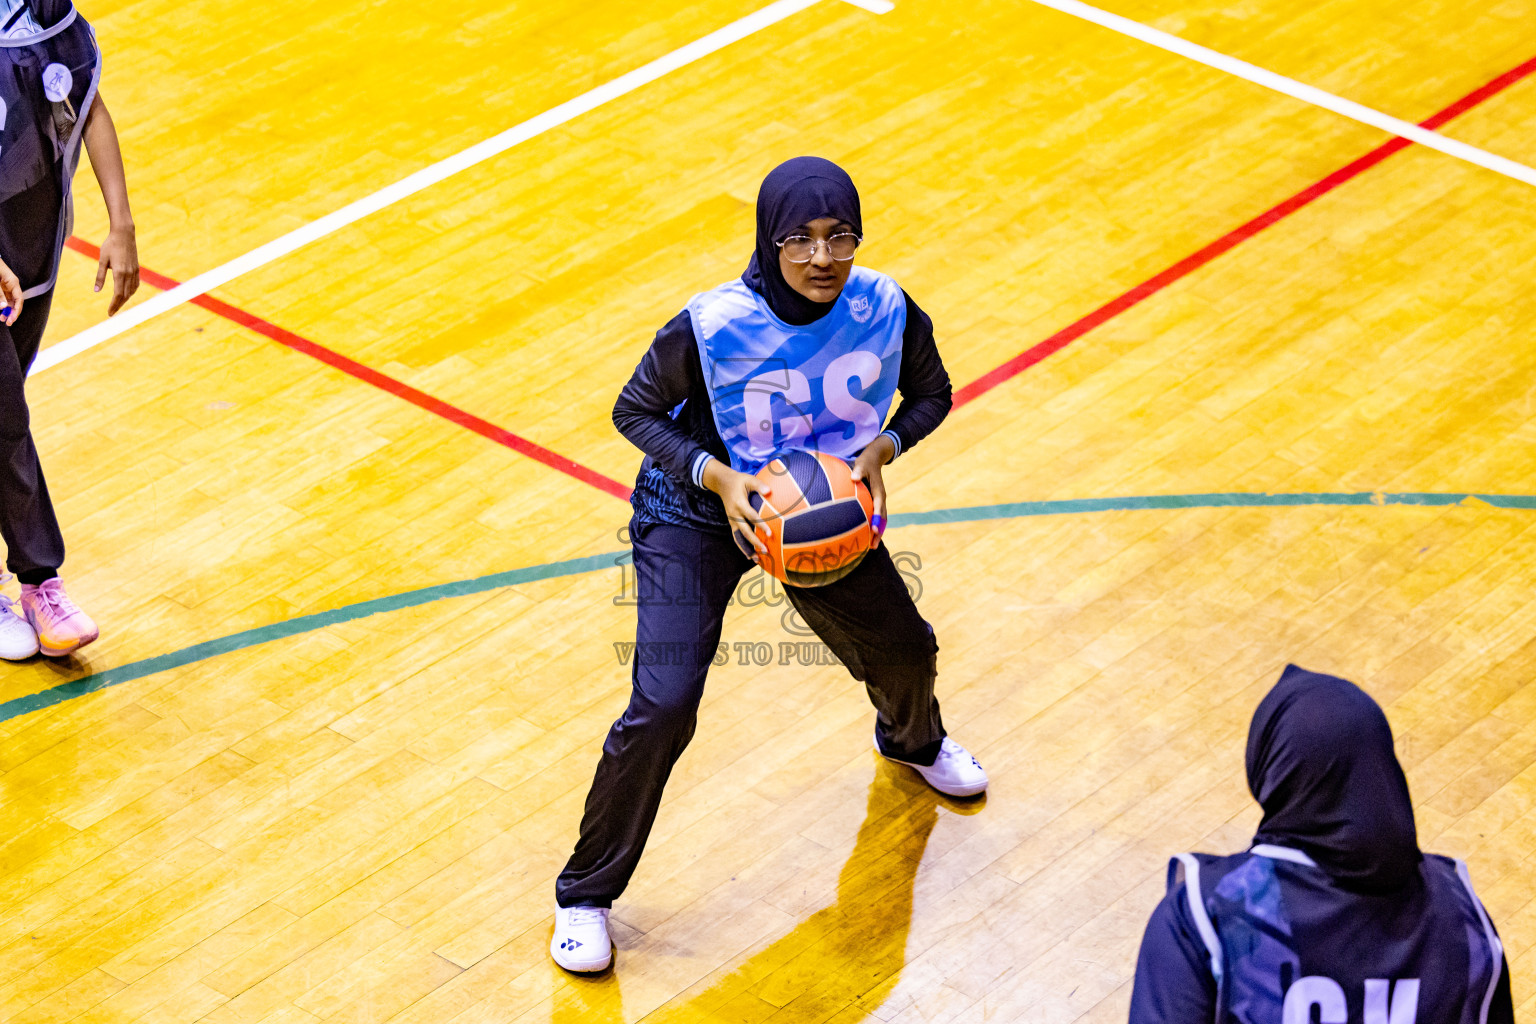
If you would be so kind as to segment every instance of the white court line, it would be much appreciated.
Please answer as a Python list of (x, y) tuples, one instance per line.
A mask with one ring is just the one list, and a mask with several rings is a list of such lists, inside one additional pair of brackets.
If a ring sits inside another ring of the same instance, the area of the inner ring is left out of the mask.
[(1536, 169), (1390, 116), (1373, 109), (1131, 20), (1090, 6), (1077, 0), (1032, 0), (1038, 4), (1077, 17), (1297, 99), (1402, 137), (1418, 144), (1528, 184), (1536, 185)]
[[(820, 0), (778, 0), (770, 5), (430, 166), (151, 298), (40, 352), (30, 373), (39, 373), (195, 298), (458, 173), (525, 142), (813, 6)], [(882, 14), (893, 7), (885, 0), (844, 0), (856, 6)]]

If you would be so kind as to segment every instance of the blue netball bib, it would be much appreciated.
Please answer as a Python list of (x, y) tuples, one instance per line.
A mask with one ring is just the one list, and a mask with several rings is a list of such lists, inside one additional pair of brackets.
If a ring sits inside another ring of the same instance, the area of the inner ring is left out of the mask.
[(774, 315), (764, 299), (738, 279), (694, 297), (688, 305), (715, 422), (736, 471), (754, 473), (778, 452), (790, 448), (820, 451), (850, 459), (880, 433), (897, 390), (906, 317), (905, 295), (891, 277), (857, 266), (830, 314), (805, 327), (786, 324)]

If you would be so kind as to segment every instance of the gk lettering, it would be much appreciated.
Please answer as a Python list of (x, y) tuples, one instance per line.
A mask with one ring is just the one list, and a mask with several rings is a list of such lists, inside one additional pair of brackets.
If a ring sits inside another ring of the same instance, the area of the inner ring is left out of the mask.
[[(1318, 1024), (1348, 1024), (1347, 1002), (1342, 986), (1333, 979), (1323, 976), (1307, 976), (1297, 980), (1286, 993), (1282, 1013), (1282, 1024), (1312, 1024), (1312, 1007), (1318, 1007)], [(1420, 983), (1419, 979), (1399, 979), (1394, 986), (1387, 979), (1367, 979), (1364, 984), (1364, 1024), (1416, 1024), (1417, 1010)]]

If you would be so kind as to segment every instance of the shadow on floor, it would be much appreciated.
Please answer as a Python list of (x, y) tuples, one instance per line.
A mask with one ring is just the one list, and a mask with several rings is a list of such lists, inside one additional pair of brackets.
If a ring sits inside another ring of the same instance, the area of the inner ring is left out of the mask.
[[(905, 965), (916, 874), (942, 807), (951, 813), (970, 814), (984, 807), (984, 797), (973, 801), (951, 800), (936, 794), (911, 771), (881, 762), (869, 789), (866, 813), (852, 852), (839, 874), (836, 903), (819, 910), (778, 940), (706, 983), (704, 990), (682, 994), (642, 1018), (645, 1024), (680, 1024), (707, 1021), (757, 1022), (771, 1019), (776, 1024), (862, 1017), (891, 997)], [(575, 979), (556, 993), (551, 1024), (621, 1024), (625, 1020), (620, 985), (622, 958), (615, 971), (590, 979)]]

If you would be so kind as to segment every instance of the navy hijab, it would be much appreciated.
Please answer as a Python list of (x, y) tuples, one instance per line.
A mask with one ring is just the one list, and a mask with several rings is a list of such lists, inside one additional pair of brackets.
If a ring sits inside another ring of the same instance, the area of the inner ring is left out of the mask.
[(798, 293), (784, 278), (780, 268), (778, 243), (800, 226), (821, 217), (833, 217), (851, 224), (856, 234), (863, 235), (859, 195), (849, 175), (830, 160), (810, 156), (794, 158), (779, 165), (768, 174), (760, 187), (756, 212), (756, 249), (741, 280), (765, 299), (775, 315), (787, 323), (804, 326), (828, 314), (836, 303), (817, 303)]
[(1249, 788), (1266, 813), (1253, 840), (1305, 851), (1341, 888), (1380, 893), (1401, 888), (1416, 877), (1421, 858), (1406, 778), (1395, 756), (1392, 733), (1383, 711), (1369, 695), (1350, 682), (1288, 665), (1278, 682), (1259, 705), (1250, 728), (1246, 759)]

